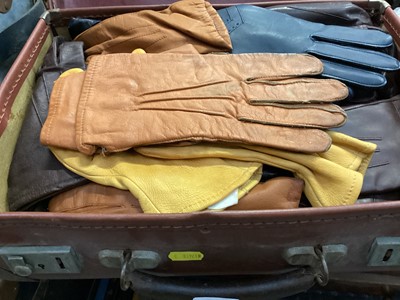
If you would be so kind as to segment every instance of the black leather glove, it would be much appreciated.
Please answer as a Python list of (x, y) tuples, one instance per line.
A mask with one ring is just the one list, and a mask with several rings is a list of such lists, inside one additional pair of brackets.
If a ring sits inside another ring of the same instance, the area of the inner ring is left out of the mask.
[(83, 46), (83, 42), (65, 42), (61, 37), (55, 37), (51, 47), (46, 55), (44, 63), (42, 68), (38, 75), (36, 85), (22, 127), (16, 146), (10, 168), (8, 180), (8, 199), (9, 209), (13, 211), (18, 210), (31, 210), (36, 203), (69, 189), (89, 181), (67, 170), (53, 155), (47, 147), (41, 145), (39, 139), (41, 128), (47, 116), (49, 98), (54, 82), (62, 72), (71, 68), (85, 68)]

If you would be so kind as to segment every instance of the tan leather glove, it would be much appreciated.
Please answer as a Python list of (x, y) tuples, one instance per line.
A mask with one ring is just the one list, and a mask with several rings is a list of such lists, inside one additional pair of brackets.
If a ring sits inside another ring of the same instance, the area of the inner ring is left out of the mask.
[[(314, 56), (298, 54), (248, 54), (226, 55), (166, 54), (113, 54), (95, 56), (90, 62), (85, 75), (76, 74), (57, 80), (51, 96), (49, 115), (42, 130), (41, 141), (46, 145), (75, 149), (90, 155), (100, 148), (104, 151), (117, 152), (137, 146), (172, 143), (184, 141), (218, 141), (258, 145), (303, 152), (324, 152), (330, 147), (331, 139), (322, 129), (340, 126), (345, 122), (346, 116), (343, 110), (330, 102), (343, 99), (348, 95), (347, 87), (338, 81), (330, 79), (317, 79), (308, 77), (322, 72), (322, 63)], [(65, 127), (64, 119), (76, 114), (75, 133), (68, 133), (77, 143), (66, 143), (60, 132), (74, 129)], [(71, 104), (79, 102), (76, 112)]]
[(247, 194), (240, 199), (238, 203), (225, 209), (226, 210), (257, 210), (280, 209), (284, 209), (297, 208), (299, 205), (304, 186), (304, 181), (301, 179), (289, 177), (277, 177), (258, 184)]
[[(49, 212), (68, 213), (85, 213), (108, 214), (132, 214), (143, 213), (138, 200), (128, 191), (112, 187), (94, 183), (89, 183), (58, 195), (52, 198), (49, 202), (48, 208)], [(252, 210), (283, 209), (294, 208), (298, 207), (304, 183), (301, 179), (286, 177), (277, 177), (258, 184), (240, 199), (239, 203), (228, 208), (225, 210)]]
[(143, 213), (138, 200), (128, 191), (115, 188), (94, 183), (90, 183), (60, 194), (54, 197), (49, 201), (48, 208), (49, 212), (76, 213), (85, 213), (108, 214), (128, 214)]
[(232, 46), (228, 32), (220, 17), (211, 4), (202, 0), (185, 0), (174, 3), (169, 7), (161, 11), (147, 10), (120, 15), (109, 18), (92, 27), (85, 31), (75, 38), (74, 40), (83, 41), (86, 49), (85, 54), (89, 56), (97, 54), (118, 53), (129, 53), (138, 48), (142, 48), (148, 53), (158, 53), (187, 44), (193, 44), (199, 53), (222, 52), (230, 52)]

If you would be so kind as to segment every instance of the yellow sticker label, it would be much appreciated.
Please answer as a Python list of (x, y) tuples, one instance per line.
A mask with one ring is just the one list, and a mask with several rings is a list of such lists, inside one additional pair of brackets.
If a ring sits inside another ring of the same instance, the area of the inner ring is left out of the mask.
[(201, 261), (204, 257), (204, 256), (201, 252), (195, 251), (174, 251), (169, 253), (168, 258), (172, 260), (173, 261)]

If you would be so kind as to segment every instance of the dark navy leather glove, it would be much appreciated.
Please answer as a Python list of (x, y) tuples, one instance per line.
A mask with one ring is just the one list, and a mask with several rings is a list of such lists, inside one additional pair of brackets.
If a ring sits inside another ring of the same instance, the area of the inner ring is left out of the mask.
[(238, 5), (222, 9), (218, 12), (228, 29), (233, 45), (233, 53), (252, 53), (259, 52), (282, 53), (307, 53), (317, 56), (323, 61), (324, 67), (323, 76), (341, 80), (347, 83), (360, 86), (374, 88), (382, 87), (387, 83), (383, 72), (399, 70), (400, 66), (399, 60), (381, 51), (393, 44), (391, 36), (379, 30), (352, 28), (342, 26), (328, 25), (306, 21), (281, 13), (260, 7), (248, 5)]

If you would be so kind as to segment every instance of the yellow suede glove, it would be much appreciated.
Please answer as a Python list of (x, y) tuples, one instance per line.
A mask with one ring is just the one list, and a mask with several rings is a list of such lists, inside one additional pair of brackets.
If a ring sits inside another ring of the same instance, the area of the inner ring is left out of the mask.
[(68, 169), (94, 182), (130, 191), (139, 200), (141, 207), (145, 213), (178, 213), (200, 211), (228, 196), (234, 190), (239, 188), (239, 198), (243, 196), (259, 182), (262, 174), (262, 164), (255, 162), (243, 162), (235, 160), (216, 158), (206, 158), (186, 160), (168, 160), (146, 157), (132, 151), (116, 153), (106, 156), (100, 155), (88, 156), (75, 151), (58, 148), (50, 148), (59, 161)]
[(215, 146), (210, 144), (176, 147), (141, 147), (134, 150), (146, 156), (167, 159), (192, 159), (218, 157), (246, 161), (258, 162), (288, 170), (293, 172), (295, 176), (304, 180), (305, 184), (304, 192), (311, 204), (317, 207), (353, 204), (358, 198), (362, 185), (365, 172), (376, 147), (375, 144), (364, 142), (341, 133), (331, 131), (327, 133), (332, 137), (332, 145), (327, 152), (315, 154), (305, 154), (279, 150), (264, 147), (244, 145), (237, 147), (222, 145)]

